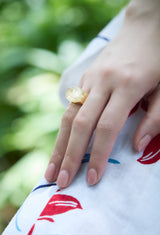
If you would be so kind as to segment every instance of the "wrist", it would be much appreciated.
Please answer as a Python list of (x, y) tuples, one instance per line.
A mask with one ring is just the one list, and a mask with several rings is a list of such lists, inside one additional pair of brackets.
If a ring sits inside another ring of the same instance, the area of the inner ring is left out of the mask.
[(160, 18), (160, 1), (158, 0), (131, 0), (127, 7), (126, 8), (126, 18), (129, 19), (135, 20), (144, 19), (152, 19), (158, 21), (159, 24)]

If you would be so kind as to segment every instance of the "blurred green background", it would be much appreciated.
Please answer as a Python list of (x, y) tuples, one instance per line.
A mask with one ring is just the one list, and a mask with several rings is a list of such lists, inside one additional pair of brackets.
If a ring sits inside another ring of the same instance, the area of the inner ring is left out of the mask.
[(70, 65), (77, 58), (88, 43), (119, 11), (126, 4), (127, 0), (38, 0), (0, 0), (0, 233), (1, 233), (40, 177), (44, 172), (53, 148), (64, 109), (59, 101), (58, 90), (60, 76), (64, 69)]

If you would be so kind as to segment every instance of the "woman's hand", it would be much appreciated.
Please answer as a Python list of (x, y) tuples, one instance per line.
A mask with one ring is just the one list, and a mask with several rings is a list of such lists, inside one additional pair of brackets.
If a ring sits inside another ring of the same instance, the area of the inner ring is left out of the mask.
[(95, 137), (92, 149), (87, 175), (87, 181), (89, 185), (95, 185), (101, 178), (107, 165), (108, 159), (120, 130), (122, 129), (131, 110), (144, 96), (151, 94), (149, 100), (150, 101), (148, 112), (140, 124), (134, 136), (134, 146), (137, 151), (142, 151), (152, 138), (160, 132), (160, 90), (158, 85), (160, 81), (160, 17), (158, 18), (160, 7), (160, 3), (156, 2), (159, 4), (158, 14), (154, 14), (150, 19), (148, 16), (148, 8), (136, 11), (135, 4), (128, 6), (124, 23), (118, 35), (104, 50), (82, 77), (79, 85), (83, 90), (87, 92), (88, 96), (84, 104), (80, 105), (71, 103), (63, 115), (62, 121), (56, 142), (45, 176), (49, 182), (57, 180), (58, 187), (63, 188), (69, 186), (73, 180), (78, 170), (94, 130), (95, 130)]

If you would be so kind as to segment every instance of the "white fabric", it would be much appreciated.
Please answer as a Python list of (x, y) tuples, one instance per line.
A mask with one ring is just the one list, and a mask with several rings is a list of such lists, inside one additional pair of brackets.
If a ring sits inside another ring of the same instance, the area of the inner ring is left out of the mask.
[[(40, 180), (35, 189), (29, 196), (12, 220), (2, 235), (8, 235), (12, 234), (17, 235), (21, 234), (36, 235), (98, 235), (160, 235), (160, 225), (159, 221), (160, 215), (160, 161), (158, 161), (160, 157), (160, 136), (156, 137), (148, 146), (143, 153), (135, 153), (132, 146), (133, 135), (138, 125), (145, 113), (143, 106), (139, 104), (127, 121), (119, 135), (109, 160), (106, 170), (102, 179), (96, 186), (89, 187), (86, 182), (86, 175), (88, 164), (87, 162), (83, 163), (79, 172), (74, 181), (69, 188), (57, 192), (58, 188), (57, 185), (49, 185), (44, 178)], [(81, 76), (89, 65), (107, 44), (107, 40), (100, 38), (96, 38), (91, 43), (76, 63), (64, 73), (61, 82), (60, 93), (63, 103), (67, 105), (64, 95), (66, 88), (77, 84)], [(123, 21), (124, 10), (113, 22), (99, 34), (111, 39), (115, 36)], [(44, 217), (48, 217), (50, 221), (44, 219)], [(29, 233), (35, 223), (33, 231)], [(50, 197), (52, 200), (49, 204)]]

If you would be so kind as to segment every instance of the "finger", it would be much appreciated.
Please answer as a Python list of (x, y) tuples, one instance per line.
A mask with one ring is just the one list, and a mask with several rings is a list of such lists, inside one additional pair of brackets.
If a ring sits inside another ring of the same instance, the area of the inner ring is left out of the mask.
[(135, 149), (139, 152), (143, 151), (145, 148), (149, 143), (153, 137), (160, 133), (160, 87), (159, 85), (148, 99), (148, 104), (149, 102), (148, 109), (148, 110), (145, 116), (138, 127), (135, 133), (133, 142)]
[(93, 89), (90, 93), (85, 102), (79, 111), (73, 123), (72, 129), (64, 159), (62, 165), (60, 173), (58, 177), (57, 182), (58, 186), (61, 188), (67, 187), (72, 181), (79, 167), (88, 145), (90, 139), (95, 127), (100, 115), (104, 108), (108, 99), (109, 93), (108, 91), (107, 94), (102, 92), (100, 94), (99, 90)]
[(97, 183), (101, 178), (106, 168), (109, 156), (111, 152), (119, 132), (125, 123), (126, 120), (131, 109), (131, 108), (127, 102), (126, 96), (125, 98), (121, 96), (115, 91), (112, 95), (110, 99), (108, 104), (104, 110), (98, 123), (96, 128), (95, 137), (91, 153), (87, 176), (87, 181), (89, 185), (93, 185)]
[(64, 157), (68, 142), (68, 141), (70, 134), (72, 123), (77, 113), (81, 106), (81, 105), (71, 103), (66, 110), (62, 118), (62, 120), (58, 135), (56, 141), (49, 163), (47, 169), (45, 173), (45, 178), (50, 182), (51, 182), (55, 181), (59, 171), (60, 167), (61, 164)]

